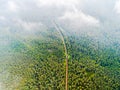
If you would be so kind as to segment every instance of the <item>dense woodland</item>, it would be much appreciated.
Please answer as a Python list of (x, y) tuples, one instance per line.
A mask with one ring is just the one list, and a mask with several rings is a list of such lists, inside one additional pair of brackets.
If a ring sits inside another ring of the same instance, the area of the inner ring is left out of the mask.
[[(4, 86), (9, 90), (21, 90), (65, 90), (65, 57), (64, 48), (61, 40), (59, 34), (54, 29), (53, 31), (46, 34), (42, 34), (43, 38), (32, 39), (28, 41), (26, 38), (26, 40), (20, 39), (22, 40), (13, 40), (10, 45), (11, 49), (10, 48), (8, 54), (9, 52), (8, 58), (12, 58), (9, 64), (6, 63), (8, 69), (6, 70), (10, 73), (7, 77), (3, 77)], [(77, 36), (73, 35), (66, 35), (64, 36), (67, 47), (69, 57), (68, 64), (69, 65), (68, 70), (68, 84), (69, 90), (120, 90), (120, 47), (119, 43), (115, 42), (112, 43), (108, 45), (101, 42), (99, 40), (97, 41), (93, 39), (88, 36), (84, 35)], [(38, 36), (41, 34), (37, 33)]]

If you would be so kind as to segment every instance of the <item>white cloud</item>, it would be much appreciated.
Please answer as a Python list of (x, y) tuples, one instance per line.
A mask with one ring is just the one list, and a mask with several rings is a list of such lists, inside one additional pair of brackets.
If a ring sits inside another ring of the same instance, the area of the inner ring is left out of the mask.
[(5, 20), (7, 19), (3, 16), (0, 16), (0, 20)]
[(59, 6), (57, 7), (61, 6), (64, 6), (69, 7), (79, 4), (81, 0), (37, 0), (37, 5), (40, 6)]
[(75, 10), (77, 11), (67, 12), (63, 15), (63, 16), (59, 18), (60, 21), (65, 22), (70, 26), (77, 28), (79, 28), (84, 27), (82, 28), (87, 27), (98, 27), (100, 22), (99, 21), (99, 20), (92, 16), (86, 14), (81, 11), (79, 11)]
[(15, 2), (11, 1), (8, 1), (8, 9), (12, 12), (16, 12), (17, 11), (19, 7), (18, 6)]
[(120, 14), (120, 0), (117, 0), (114, 8), (116, 12), (116, 13)]
[(14, 21), (16, 24), (16, 26), (21, 27), (25, 30), (28, 31), (34, 31), (39, 29), (43, 24), (40, 22), (28, 22), (18, 19), (19, 20), (14, 20)]

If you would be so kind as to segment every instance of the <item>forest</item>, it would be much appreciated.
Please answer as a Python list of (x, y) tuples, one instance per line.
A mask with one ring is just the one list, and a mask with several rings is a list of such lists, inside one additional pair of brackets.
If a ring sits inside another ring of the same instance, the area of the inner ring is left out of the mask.
[[(65, 90), (65, 67), (66, 65), (65, 60), (65, 56), (63, 44), (59, 34), (55, 29), (56, 28), (52, 28), (46, 32), (41, 33), (37, 33), (37, 38), (30, 39), (29, 37), (27, 38), (17, 37), (8, 37), (11, 38), (11, 43), (10, 43), (8, 48), (5, 47), (6, 52), (5, 53), (1, 53), (1, 57), (5, 62), (1, 62), (0, 65), (0, 76), (2, 76), (0, 79), (3, 82), (2, 85), (4, 89), (2, 90)], [(68, 90), (120, 90), (120, 45), (119, 43), (114, 41), (109, 44), (104, 43), (99, 40), (95, 40), (92, 38), (84, 34), (78, 35), (70, 34), (66, 34), (64, 33), (65, 44), (66, 44), (68, 52)], [(7, 56), (3, 58), (2, 58), (5, 54)]]

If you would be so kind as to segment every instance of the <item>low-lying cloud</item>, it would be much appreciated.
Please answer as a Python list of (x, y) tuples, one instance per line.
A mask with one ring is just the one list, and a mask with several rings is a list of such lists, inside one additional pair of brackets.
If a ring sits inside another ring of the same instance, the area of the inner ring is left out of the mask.
[(116, 12), (116, 13), (120, 14), (120, 0), (118, 0), (118, 2), (117, 0), (114, 8)]
[(71, 12), (65, 12), (65, 14), (61, 17), (58, 19), (62, 21), (62, 22), (66, 22), (66, 24), (68, 24), (70, 26), (77, 28), (86, 27), (90, 27), (88, 26), (93, 27), (98, 27), (100, 22), (99, 21), (99, 20), (92, 16), (86, 14), (81, 11), (73, 11)]
[[(107, 29), (114, 30), (114, 26), (116, 25), (116, 27), (115, 28), (119, 30), (120, 26), (119, 27), (120, 19), (118, 13), (120, 13), (120, 0), (105, 0), (90, 0), (92, 1), (86, 0), (20, 0), (5, 0), (7, 1), (1, 0), (0, 3), (1, 3), (0, 10), (0, 15), (1, 13), (0, 19), (1, 27), (7, 28), (9, 27), (10, 29), (13, 28), (17, 30), (21, 25), (21, 31), (24, 30), (28, 31), (29, 32), (36, 31), (41, 28), (41, 24), (47, 24), (47, 26), (52, 26), (51, 22), (54, 20), (58, 21), (58, 24), (63, 25), (66, 29), (67, 30), (80, 31), (88, 30), (88, 31), (93, 28), (94, 29), (99, 28), (100, 31), (102, 27), (103, 32), (109, 30)], [(106, 29), (106, 26), (107, 28), (109, 24), (109, 28)]]
[(38, 0), (36, 1), (38, 6), (49, 6), (56, 7), (54, 6), (61, 7), (62, 6), (69, 7), (73, 6), (78, 5), (80, 4), (81, 0)]
[(8, 10), (11, 10), (9, 11), (14, 12), (18, 11), (19, 8), (17, 4), (13, 1), (8, 1)]

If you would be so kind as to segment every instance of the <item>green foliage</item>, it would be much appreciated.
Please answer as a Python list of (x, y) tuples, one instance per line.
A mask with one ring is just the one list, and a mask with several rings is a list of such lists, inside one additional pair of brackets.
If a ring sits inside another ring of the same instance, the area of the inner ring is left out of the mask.
[[(48, 35), (49, 39), (48, 41), (40, 40), (31, 40), (30, 44), (23, 43), (19, 41), (12, 45), (13, 51), (15, 54), (13, 61), (10, 66), (10, 71), (12, 77), (13, 75), (13, 81), (15, 76), (16, 77), (17, 77), (19, 81), (18, 80), (19, 83), (11, 90), (65, 90), (65, 60), (64, 49), (61, 41), (57, 35), (54, 36)], [(101, 44), (97, 43), (96, 43), (91, 39), (88, 37), (83, 37), (85, 36), (79, 37), (69, 36), (65, 39), (67, 46), (67, 48), (69, 56), (69, 66), (68, 70), (69, 70), (68, 84), (69, 90), (120, 90), (120, 59), (119, 55), (120, 53), (118, 50), (119, 48), (112, 46), (107, 47)]]

